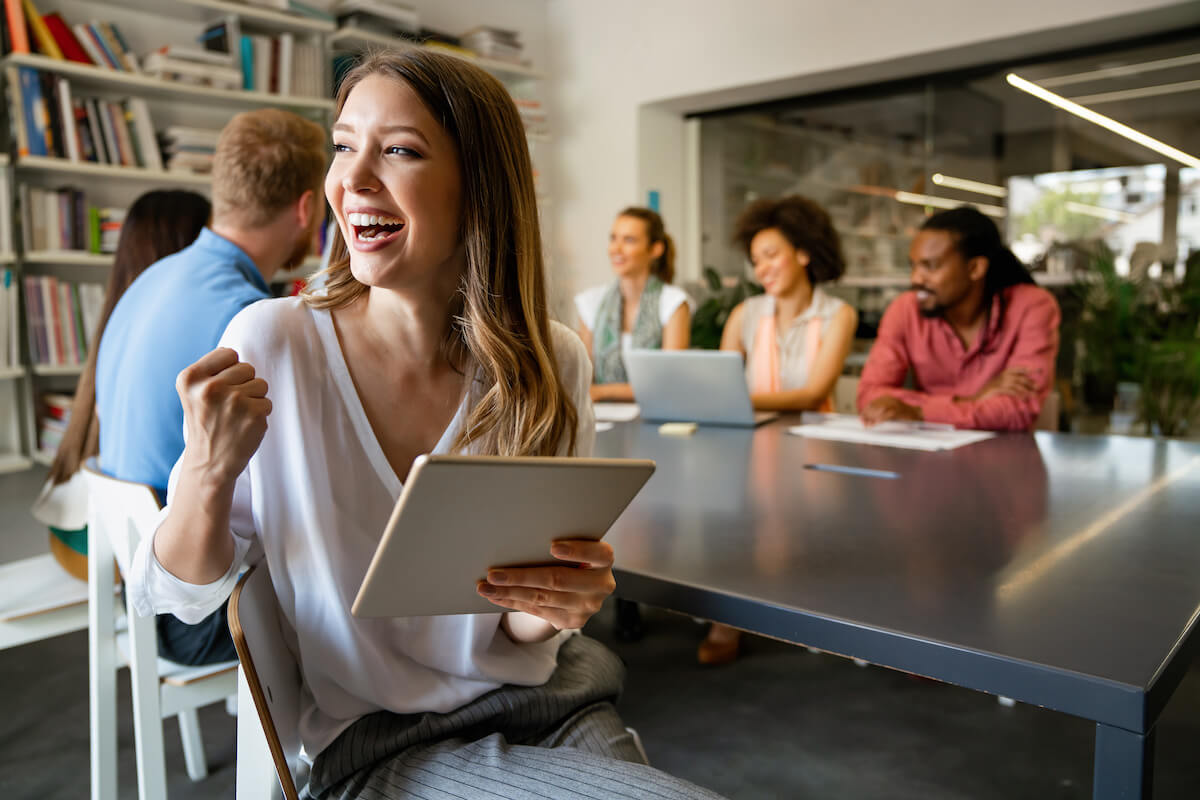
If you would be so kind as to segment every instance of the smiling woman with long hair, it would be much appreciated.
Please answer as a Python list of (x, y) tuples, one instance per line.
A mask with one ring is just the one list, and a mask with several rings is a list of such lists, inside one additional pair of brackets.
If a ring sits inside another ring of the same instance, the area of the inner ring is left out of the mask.
[(510, 796), (514, 792), (566, 798), (631, 796), (696, 797), (712, 795), (647, 767), (613, 707), (624, 672), (616, 656), (576, 631), (614, 589), (611, 546), (599, 541), (557, 541), (547, 559), (561, 565), (491, 571), (475, 590), (498, 606), (493, 614), (360, 620), (349, 613), (352, 599), (416, 455), (432, 452), (519, 455), (590, 455), (594, 441), (589, 356), (574, 332), (549, 320), (531, 166), (519, 114), (503, 86), (481, 70), (453, 57), (416, 50), (372, 55), (347, 75), (338, 92), (332, 163), (324, 187), (341, 233), (322, 289), (300, 298), (263, 301), (244, 310), (229, 324), (220, 346), (184, 371), (178, 380), (189, 440), (172, 476), (167, 514), (136, 555), (129, 588), (140, 612), (169, 611), (189, 619), (215, 608), (230, 592), (242, 565), (265, 559), (305, 681), (299, 733), (313, 764), (306, 792), (311, 797), (455, 797)]

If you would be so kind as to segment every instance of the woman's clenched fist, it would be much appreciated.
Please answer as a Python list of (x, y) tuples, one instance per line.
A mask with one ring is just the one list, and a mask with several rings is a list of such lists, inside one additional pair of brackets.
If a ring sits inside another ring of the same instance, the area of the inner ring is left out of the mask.
[(229, 348), (217, 348), (180, 372), (175, 385), (183, 406), (187, 439), (185, 457), (189, 468), (202, 474), (206, 480), (221, 484), (230, 484), (241, 474), (264, 437), (272, 405), (267, 396), (268, 386), (264, 379), (256, 377), (253, 366), (239, 360), (237, 353)]

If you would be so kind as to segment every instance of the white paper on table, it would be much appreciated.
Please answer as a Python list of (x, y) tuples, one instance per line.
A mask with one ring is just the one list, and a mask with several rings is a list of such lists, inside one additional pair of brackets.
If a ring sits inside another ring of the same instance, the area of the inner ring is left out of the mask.
[(919, 423), (887, 422), (868, 427), (855, 415), (839, 415), (827, 414), (812, 422), (789, 428), (789, 433), (810, 438), (871, 444), (881, 446), (930, 451), (949, 450), (992, 438), (997, 434), (989, 431), (958, 430), (948, 426), (930, 426)]
[(597, 433), (604, 432), (610, 430), (614, 428), (614, 423), (605, 421), (597, 421), (595, 424), (595, 430)]
[(638, 418), (640, 411), (639, 406), (635, 403), (622, 403), (600, 402), (593, 405), (594, 416), (597, 421), (616, 422), (627, 422)]

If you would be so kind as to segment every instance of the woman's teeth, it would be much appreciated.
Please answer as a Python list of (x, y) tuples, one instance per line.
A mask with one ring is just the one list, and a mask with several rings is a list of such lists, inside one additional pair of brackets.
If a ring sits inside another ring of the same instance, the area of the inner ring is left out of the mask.
[(383, 225), (398, 226), (403, 224), (402, 220), (394, 217), (354, 212), (347, 214), (347, 221), (352, 225), (358, 227), (376, 226)]

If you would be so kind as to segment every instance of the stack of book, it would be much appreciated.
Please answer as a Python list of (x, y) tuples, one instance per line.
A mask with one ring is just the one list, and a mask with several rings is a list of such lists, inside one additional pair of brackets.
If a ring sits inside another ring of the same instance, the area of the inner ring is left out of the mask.
[(517, 64), (523, 64), (523, 46), (519, 40), (518, 32), (489, 26), (480, 26), (460, 35), (460, 39), (462, 46), (486, 58)]
[(143, 98), (134, 97), (120, 102), (75, 96), (65, 78), (30, 68), (6, 67), (12, 101), (18, 156), (52, 156), (78, 162), (83, 161), (161, 170), (163, 166), (148, 108)]
[(5, 55), (12, 53), (38, 53), (54, 59), (74, 61), (120, 71), (140, 72), (140, 65), (118, 27), (114, 23), (97, 21), (69, 25), (58, 12), (41, 15), (30, 0), (4, 0), (5, 13), (0, 44)]
[(178, 126), (169, 126), (163, 131), (161, 140), (165, 157), (167, 170), (189, 173), (206, 174), (211, 173), (216, 146), (221, 131), (217, 130)]
[(60, 445), (67, 428), (73, 403), (73, 396), (64, 394), (47, 392), (41, 395), (42, 412), (38, 427), (38, 449), (46, 456), (52, 458)]
[(419, 35), (421, 31), (419, 14), (413, 7), (391, 0), (338, 0), (335, 4), (333, 10), (337, 17), (339, 25), (344, 28), (353, 28), (401, 37), (414, 37)]
[(293, 33), (284, 33), (274, 36), (242, 33), (239, 19), (234, 15), (230, 15), (208, 26), (200, 38), (204, 51), (237, 76), (236, 85), (245, 90), (304, 97), (325, 97), (323, 52), (319, 42), (298, 38)]
[(89, 207), (82, 192), (69, 188), (51, 190), (23, 183), (20, 188), (22, 212), (22, 233), (27, 252), (72, 251), (98, 253), (111, 253), (115, 252), (126, 209)]
[(19, 352), (18, 283), (14, 269), (3, 267), (0, 271), (0, 368), (10, 368), (20, 366)]
[(52, 276), (38, 276), (26, 275), (24, 279), (24, 286), (30, 353), (33, 364), (54, 366), (83, 364), (86, 360), (88, 343), (95, 330), (104, 300), (104, 287), (97, 283), (76, 283), (59, 280)]
[(143, 67), (146, 74), (162, 79), (195, 85), (231, 90), (241, 89), (242, 75), (240, 68), (234, 67), (232, 55), (200, 48), (178, 45), (167, 45), (147, 55)]

